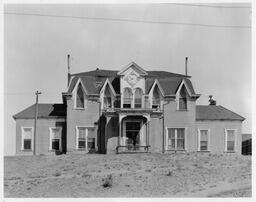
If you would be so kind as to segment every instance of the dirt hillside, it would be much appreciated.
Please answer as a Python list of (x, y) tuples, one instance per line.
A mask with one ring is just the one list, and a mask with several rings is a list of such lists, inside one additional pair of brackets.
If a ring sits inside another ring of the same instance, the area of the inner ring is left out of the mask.
[(194, 153), (180, 154), (115, 154), (111, 155), (89, 154), (72, 154), (56, 156), (26, 156), (4, 157), (4, 196), (7, 197), (207, 197), (251, 197), (251, 157), (232, 154), (224, 154), (198, 153)]

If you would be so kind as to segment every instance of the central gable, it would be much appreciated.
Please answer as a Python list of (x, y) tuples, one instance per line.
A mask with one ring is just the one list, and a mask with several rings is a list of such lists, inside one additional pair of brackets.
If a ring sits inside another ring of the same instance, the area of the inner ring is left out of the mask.
[(148, 73), (138, 65), (134, 62), (131, 63), (118, 72), (117, 74), (121, 76), (125, 76), (129, 74), (134, 75), (138, 76), (137, 77), (141, 76), (145, 76), (149, 74)]

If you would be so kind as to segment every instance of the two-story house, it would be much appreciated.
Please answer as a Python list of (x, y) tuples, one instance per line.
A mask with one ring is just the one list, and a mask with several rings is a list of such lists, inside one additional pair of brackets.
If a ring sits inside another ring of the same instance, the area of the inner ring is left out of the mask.
[(201, 96), (195, 92), (189, 76), (163, 71), (146, 71), (137, 64), (133, 62), (119, 71), (97, 69), (92, 71), (75, 74), (68, 74), (68, 85), (67, 92), (62, 93), (63, 104), (39, 104), (38, 109), (37, 131), (36, 136), (36, 146), (33, 145), (34, 127), (34, 118), (35, 104), (13, 116), (16, 121), (16, 154), (33, 154), (34, 148), (37, 154), (43, 154), (55, 152), (84, 152), (97, 151), (101, 153), (126, 152), (148, 152), (190, 152), (194, 151), (207, 152), (234, 152), (241, 153), (241, 129), (243, 117), (221, 106), (216, 106), (214, 102), (209, 105), (196, 105), (196, 101)]

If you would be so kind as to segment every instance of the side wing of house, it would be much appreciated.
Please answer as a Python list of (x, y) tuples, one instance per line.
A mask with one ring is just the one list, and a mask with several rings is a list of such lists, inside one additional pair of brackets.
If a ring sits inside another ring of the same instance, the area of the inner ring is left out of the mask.
[(197, 106), (196, 109), (197, 112), (196, 117), (196, 131), (195, 131), (197, 143), (197, 151), (205, 152), (206, 151), (216, 153), (236, 153), (241, 154), (242, 130), (242, 122), (244, 118), (237, 114), (221, 106), (214, 106), (208, 105), (210, 106)]
[[(34, 133), (34, 117), (35, 105), (31, 106), (19, 113), (13, 116), (16, 122), (16, 155), (31, 155), (35, 152), (36, 154), (65, 153), (66, 151), (66, 115), (65, 106), (62, 104), (38, 104), (38, 115), (37, 124), (36, 139)], [(34, 138), (36, 142), (34, 146)]]

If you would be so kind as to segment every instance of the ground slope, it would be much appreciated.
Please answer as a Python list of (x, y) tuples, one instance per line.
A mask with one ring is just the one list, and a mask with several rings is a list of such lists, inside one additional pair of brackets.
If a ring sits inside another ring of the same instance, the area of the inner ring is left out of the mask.
[(57, 156), (34, 156), (5, 157), (4, 162), (4, 196), (7, 197), (207, 197), (251, 197), (251, 157), (232, 154), (188, 153), (186, 154), (126, 154), (110, 155), (88, 154), (84, 155), (80, 154), (73, 154)]

